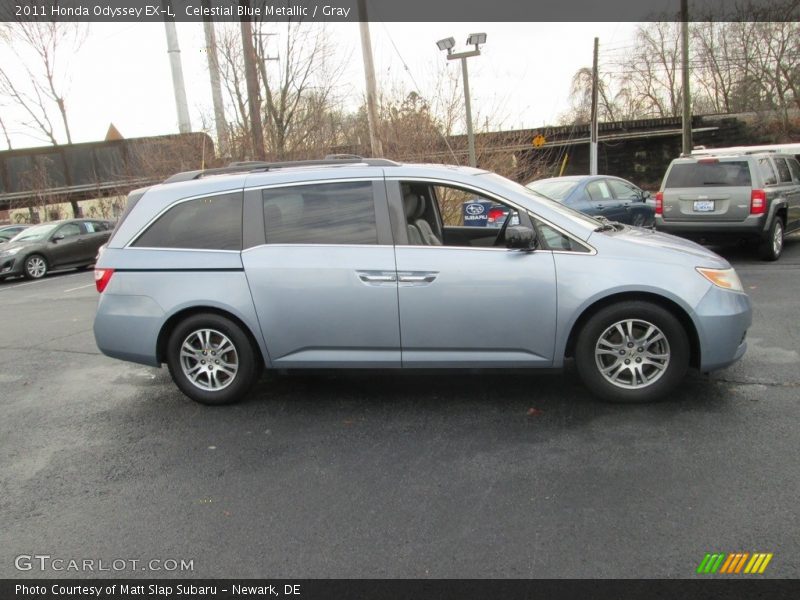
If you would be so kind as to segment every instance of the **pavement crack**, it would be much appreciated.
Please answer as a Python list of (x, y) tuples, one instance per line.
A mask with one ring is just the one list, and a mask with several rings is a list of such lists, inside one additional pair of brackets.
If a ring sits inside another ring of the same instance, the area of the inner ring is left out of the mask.
[(36, 350), (44, 352), (52, 352), (75, 354), (94, 356), (102, 355), (100, 352), (95, 352), (74, 350), (43, 348), (38, 345), (25, 347), (13, 346), (0, 346), (0, 350)]
[(754, 380), (741, 380), (725, 378), (715, 378), (710, 381), (728, 383), (739, 385), (759, 385), (778, 388), (787, 388), (800, 387), (800, 382), (795, 381), (783, 382), (778, 382)]

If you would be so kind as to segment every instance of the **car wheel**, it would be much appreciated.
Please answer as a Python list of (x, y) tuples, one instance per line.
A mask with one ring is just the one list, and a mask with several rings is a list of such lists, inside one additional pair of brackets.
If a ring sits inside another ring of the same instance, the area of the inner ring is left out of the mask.
[(776, 216), (771, 225), (767, 236), (762, 242), (759, 248), (760, 257), (764, 260), (769, 261), (774, 261), (778, 259), (782, 252), (784, 244), (784, 227), (782, 218)]
[(631, 222), (632, 226), (639, 227), (644, 227), (646, 220), (644, 215), (640, 213), (636, 213), (633, 217)]
[(674, 315), (660, 306), (642, 301), (628, 301), (602, 308), (588, 320), (578, 335), (575, 351), (575, 363), (582, 381), (596, 395), (606, 400), (617, 402), (648, 402), (664, 396), (682, 380), (688, 368), (690, 351), (687, 333)]
[(167, 362), (171, 376), (181, 391), (190, 398), (202, 404), (213, 405), (229, 404), (241, 400), (249, 390), (260, 372), (258, 355), (244, 331), (231, 320), (216, 314), (205, 313), (191, 316), (178, 324), (169, 336), (167, 350)]
[(34, 254), (25, 259), (24, 266), (24, 276), (29, 279), (39, 279), (45, 276), (48, 270), (48, 265), (46, 260), (42, 255)]

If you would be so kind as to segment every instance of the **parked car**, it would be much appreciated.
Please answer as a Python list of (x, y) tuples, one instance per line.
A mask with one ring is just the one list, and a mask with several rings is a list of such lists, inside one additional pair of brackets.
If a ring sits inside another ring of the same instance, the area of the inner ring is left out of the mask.
[(0, 279), (15, 275), (22, 275), (30, 279), (38, 279), (45, 276), (51, 270), (71, 268), (84, 268), (94, 264), (98, 248), (109, 239), (113, 228), (111, 222), (92, 219), (68, 219), (32, 226), (20, 232), (0, 248)]
[(17, 234), (29, 226), (20, 224), (18, 225), (12, 225), (0, 226), (0, 244), (4, 244)]
[(745, 240), (757, 243), (760, 256), (765, 260), (777, 260), (782, 253), (785, 234), (800, 230), (800, 165), (795, 157), (789, 154), (735, 149), (714, 154), (703, 153), (673, 160), (668, 168), (656, 198), (656, 229), (705, 242)]
[(593, 176), (569, 176), (541, 179), (528, 183), (527, 187), (547, 197), (562, 203), (571, 208), (592, 216), (602, 216), (609, 220), (641, 227), (653, 225), (655, 204), (650, 198), (650, 192), (644, 191), (628, 181), (617, 177), (602, 175)]
[[(262, 369), (446, 367), (553, 368), (572, 358), (586, 387), (603, 399), (633, 402), (651, 400), (668, 394), (683, 378), (690, 365), (704, 372), (725, 367), (744, 355), (752, 306), (729, 262), (698, 244), (651, 230), (598, 221), (495, 174), (466, 167), (402, 164), (382, 159), (356, 159), (253, 164), (179, 174), (164, 183), (131, 193), (126, 210), (94, 270), (100, 296), (93, 328), (97, 345), (108, 356), (153, 366), (166, 363), (178, 388), (198, 403), (221, 404), (242, 399)], [(454, 191), (497, 203), (518, 214), (518, 226), (507, 219), (501, 229), (447, 225), (439, 199), (453, 196)]]

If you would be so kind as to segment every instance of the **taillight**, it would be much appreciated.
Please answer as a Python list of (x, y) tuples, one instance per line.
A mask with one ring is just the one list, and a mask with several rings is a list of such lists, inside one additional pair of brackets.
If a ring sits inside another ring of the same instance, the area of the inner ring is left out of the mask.
[(99, 293), (103, 292), (107, 286), (114, 272), (114, 269), (107, 269), (95, 268), (94, 272), (96, 288)]
[(751, 193), (750, 214), (756, 215), (765, 213), (766, 208), (766, 195), (765, 190), (753, 189)]
[(663, 192), (660, 191), (655, 194), (655, 214), (663, 215), (663, 196), (664, 198)]

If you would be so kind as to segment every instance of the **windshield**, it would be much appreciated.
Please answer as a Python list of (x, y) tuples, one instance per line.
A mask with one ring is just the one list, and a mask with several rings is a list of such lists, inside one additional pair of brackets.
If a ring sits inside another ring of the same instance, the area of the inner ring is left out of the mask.
[(512, 190), (534, 199), (539, 202), (548, 206), (581, 225), (590, 227), (595, 229), (601, 222), (585, 214), (568, 207), (544, 195), (495, 173), (488, 172), (480, 175), (493, 180)]
[(576, 186), (578, 182), (559, 180), (543, 180), (529, 183), (526, 187), (534, 191), (546, 196), (551, 199), (559, 201), (563, 200)]
[(48, 237), (58, 225), (57, 223), (55, 224), (45, 224), (31, 227), (20, 232), (10, 240), (10, 242), (33, 241), (39, 241)]

